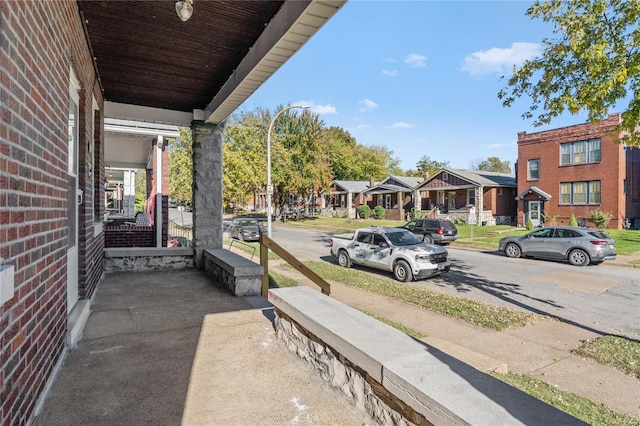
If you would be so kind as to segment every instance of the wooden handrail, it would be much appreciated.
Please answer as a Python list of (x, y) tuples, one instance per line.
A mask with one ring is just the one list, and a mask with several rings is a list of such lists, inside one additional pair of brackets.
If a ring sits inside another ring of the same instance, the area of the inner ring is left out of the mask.
[(260, 263), (264, 269), (262, 280), (262, 289), (261, 287), (262, 296), (267, 297), (269, 281), (268, 264), (268, 250), (271, 250), (301, 273), (306, 277), (319, 286), (323, 294), (330, 295), (330, 284), (283, 248), (277, 244), (274, 240), (265, 235), (261, 235), (260, 242)]

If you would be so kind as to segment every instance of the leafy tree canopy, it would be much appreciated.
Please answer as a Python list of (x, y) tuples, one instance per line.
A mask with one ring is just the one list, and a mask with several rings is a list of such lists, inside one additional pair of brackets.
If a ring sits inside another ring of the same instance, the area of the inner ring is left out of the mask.
[(497, 157), (490, 157), (485, 160), (479, 160), (472, 163), (472, 170), (485, 171), (497, 172), (502, 173), (512, 173), (511, 166), (509, 161), (502, 161)]
[(190, 128), (180, 128), (180, 137), (177, 139), (170, 139), (168, 144), (169, 156), (169, 196), (172, 200), (189, 203), (192, 201), (192, 141)]
[(429, 156), (422, 156), (416, 164), (417, 171), (409, 171), (407, 174), (414, 176), (424, 177), (426, 173), (431, 176), (441, 169), (450, 167), (450, 161), (440, 162), (435, 160), (431, 160)]
[(527, 10), (527, 15), (554, 24), (554, 37), (542, 40), (544, 48), (541, 56), (525, 62), (508, 80), (508, 85), (499, 92), (498, 96), (506, 107), (512, 106), (517, 98), (527, 96), (532, 100), (529, 109), (521, 116), (525, 119), (534, 119), (534, 125), (539, 126), (550, 123), (552, 119), (567, 111), (574, 114), (586, 109), (591, 122), (606, 118), (612, 108), (623, 106), (621, 130), (626, 131), (621, 142), (640, 147), (640, 136), (636, 130), (640, 120), (640, 2), (636, 0), (538, 0)]

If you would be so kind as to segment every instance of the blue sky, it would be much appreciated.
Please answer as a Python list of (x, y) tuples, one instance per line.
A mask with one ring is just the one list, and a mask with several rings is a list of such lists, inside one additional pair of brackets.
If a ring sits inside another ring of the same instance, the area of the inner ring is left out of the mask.
[(517, 158), (517, 133), (521, 131), (533, 132), (587, 122), (587, 115), (561, 116), (546, 127), (534, 128), (531, 122), (520, 118), (529, 103), (522, 99), (509, 109), (502, 106), (497, 94), (506, 83), (499, 76), (509, 75), (512, 65), (539, 54), (541, 39), (552, 36), (551, 25), (526, 17), (525, 12), (532, 2), (518, 1), (375, 1), (351, 0), (306, 44), (241, 106), (241, 110), (253, 110), (258, 107), (274, 109), (281, 104), (309, 105), (327, 125), (344, 128), (362, 145), (385, 145), (400, 161), (402, 169), (416, 169), (416, 162), (424, 155), (435, 161), (448, 161), (453, 168), (470, 169), (473, 162), (495, 156), (514, 165)]

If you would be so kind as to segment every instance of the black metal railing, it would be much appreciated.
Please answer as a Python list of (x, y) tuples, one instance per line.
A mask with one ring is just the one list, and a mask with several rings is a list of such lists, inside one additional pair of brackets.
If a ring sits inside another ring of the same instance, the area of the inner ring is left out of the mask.
[(192, 230), (191, 226), (180, 225), (173, 221), (169, 220), (167, 247), (193, 247), (193, 237)]

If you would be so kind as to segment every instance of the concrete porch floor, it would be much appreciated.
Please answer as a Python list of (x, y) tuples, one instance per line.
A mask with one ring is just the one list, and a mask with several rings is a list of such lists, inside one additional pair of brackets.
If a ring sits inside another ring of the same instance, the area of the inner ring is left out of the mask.
[(276, 425), (285, 424), (308, 425), (351, 425), (374, 424), (365, 414), (357, 411), (330, 389), (313, 371), (276, 339), (272, 324), (273, 308), (263, 297), (238, 298), (231, 295), (198, 270), (181, 270), (172, 272), (122, 273), (106, 275), (95, 297), (83, 336), (75, 349), (69, 351), (34, 425), (211, 425)]

